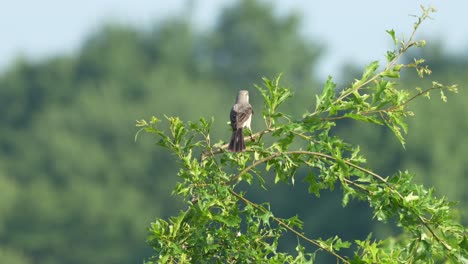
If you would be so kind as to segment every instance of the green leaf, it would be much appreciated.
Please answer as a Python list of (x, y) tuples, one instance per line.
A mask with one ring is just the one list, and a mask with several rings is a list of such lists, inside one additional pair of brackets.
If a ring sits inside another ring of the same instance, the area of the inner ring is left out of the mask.
[(213, 218), (213, 220), (218, 221), (224, 224), (229, 227), (235, 227), (239, 225), (241, 221), (241, 220), (237, 215), (231, 214), (229, 215), (215, 215)]
[(351, 195), (350, 193), (345, 193), (342, 200), (342, 207), (346, 207), (349, 202), (349, 199)]
[(261, 214), (259, 218), (261, 219), (264, 224), (269, 225), (270, 223), (269, 219), (273, 217), (273, 215), (269, 210), (268, 212), (267, 210), (262, 213), (264, 214)]
[(289, 146), (293, 141), (295, 137), (295, 134), (293, 133), (288, 133), (287, 135), (279, 139), (278, 142), (280, 144), (278, 144), (281, 148), (283, 150), (287, 150)]
[(372, 105), (373, 104), (374, 104), (381, 100), (381, 96), (385, 89), (386, 89), (389, 82), (386, 80), (381, 79), (378, 83), (377, 81), (376, 87), (374, 89), (376, 90), (373, 95)]
[(380, 75), (384, 77), (395, 78), (400, 78), (400, 73), (397, 71), (395, 71), (391, 69), (386, 71), (385, 71), (380, 74)]
[(407, 202), (408, 203), (419, 199), (419, 196), (418, 195), (414, 195), (412, 191), (410, 194), (404, 197), (405, 202)]
[(244, 173), (242, 176), (242, 180), (245, 180), (247, 183), (252, 184), (253, 176), (249, 173)]
[(322, 92), (321, 95), (316, 97), (317, 100), (316, 105), (316, 111), (320, 110), (324, 110), (330, 107), (332, 102), (335, 97), (335, 90), (336, 84), (332, 82), (332, 78), (333, 77), (329, 76), (325, 84)]
[(468, 238), (466, 233), (463, 237), (463, 239), (459, 244), (460, 248), (464, 250), (468, 253)]
[(387, 61), (388, 62), (389, 62), (393, 61), (396, 57), (396, 53), (393, 51), (387, 51), (386, 57)]
[(278, 107), (280, 105), (289, 98), (292, 97), (292, 92), (289, 90), (283, 90), (282, 92), (277, 99), (275, 106)]
[(375, 72), (379, 66), (379, 61), (373, 61), (367, 66), (366, 67), (363, 74), (361, 81), (365, 81), (369, 79)]
[(317, 177), (313, 172), (309, 172), (305, 178), (304, 179), (305, 182), (309, 183), (308, 192), (316, 195), (316, 197), (320, 197), (320, 190), (324, 188), (324, 187), (323, 183), (319, 183), (317, 179)]
[(398, 40), (395, 36), (395, 32), (392, 28), (391, 30), (386, 30), (386, 31), (391, 37), (394, 43), (394, 45), (397, 45), (398, 44)]
[(342, 241), (340, 238), (336, 237), (336, 241), (335, 239), (333, 247), (336, 251), (338, 251), (343, 248), (349, 248), (351, 245), (352, 244), (348, 241)]
[(170, 130), (173, 137), (174, 143), (174, 144), (178, 144), (180, 143), (182, 138), (187, 132), (187, 131), (184, 125), (181, 120), (177, 117), (169, 117), (168, 119), (170, 123)]

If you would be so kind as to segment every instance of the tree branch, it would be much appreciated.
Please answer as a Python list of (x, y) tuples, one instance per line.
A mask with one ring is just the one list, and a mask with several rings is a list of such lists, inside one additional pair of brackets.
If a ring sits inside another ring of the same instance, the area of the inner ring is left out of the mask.
[[(230, 180), (228, 184), (232, 184), (236, 181), (243, 175), (255, 167), (270, 160), (271, 160), (283, 155), (309, 155), (321, 157), (327, 159), (336, 161), (338, 159), (329, 155), (318, 152), (307, 151), (301, 150), (295, 150), (297, 151), (278, 152), (257, 161), (248, 166)], [(382, 182), (394, 193), (403, 201), (404, 197), (401, 193), (388, 183), (386, 179), (374, 172), (346, 160), (342, 161), (347, 165), (363, 172), (367, 174), (372, 176)], [(406, 208), (413, 212), (417, 216), (420, 221), (437, 241), (441, 244), (451, 253), (451, 247), (436, 234), (432, 229), (424, 218), (415, 212), (410, 208)]]
[[(346, 259), (335, 252), (334, 251), (322, 246), (319, 242), (313, 239), (311, 239), (307, 237), (298, 231), (291, 227), (279, 218), (272, 216), (273, 220), (283, 227), (296, 235), (306, 241), (331, 254), (344, 263), (350, 263), (350, 262), (346, 260)], [(259, 205), (253, 202), (252, 202), (236, 192), (230, 189), (229, 192), (245, 203), (250, 205), (265, 214), (266, 210), (266, 209)]]

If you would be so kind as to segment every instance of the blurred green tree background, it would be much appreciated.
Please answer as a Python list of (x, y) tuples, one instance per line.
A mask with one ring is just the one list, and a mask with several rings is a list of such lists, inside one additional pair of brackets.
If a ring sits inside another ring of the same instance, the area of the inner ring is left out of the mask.
[[(135, 143), (135, 120), (158, 114), (178, 116), (187, 120), (213, 116), (215, 120), (212, 141), (229, 140), (228, 114), (238, 89), (250, 89), (253, 107), (262, 105), (252, 84), (261, 82), (261, 76), (273, 77), (282, 72), (284, 82), (294, 89), (296, 95), (288, 110), (298, 114), (312, 108), (323, 78), (312, 74), (323, 48), (300, 35), (300, 17), (296, 15), (275, 16), (272, 7), (259, 1), (241, 0), (223, 10), (214, 28), (207, 32), (197, 32), (185, 18), (176, 17), (145, 29), (119, 24), (106, 25), (89, 37), (78, 52), (69, 56), (61, 55), (37, 62), (19, 59), (0, 75), (0, 263), (22, 264), (39, 263), (141, 263), (152, 251), (145, 243), (147, 226), (156, 217), (167, 217), (184, 207), (169, 193), (176, 181), (177, 166), (170, 157), (154, 146), (154, 140), (143, 136)], [(435, 80), (449, 84), (458, 82), (461, 93), (449, 99), (449, 105), (437, 101), (413, 104), (417, 118), (411, 119), (406, 151), (388, 131), (359, 126), (351, 122), (337, 132), (352, 142), (360, 144), (371, 166), (384, 175), (407, 169), (417, 173), (420, 183), (435, 187), (438, 194), (460, 202), (460, 216), (466, 226), (468, 213), (467, 174), (468, 140), (465, 136), (468, 129), (467, 93), (462, 89), (468, 81), (468, 59), (464, 54), (447, 55), (441, 43), (430, 44), (414, 56), (426, 58), (434, 73), (423, 82), (416, 76), (405, 76), (408, 87)], [(355, 202), (342, 209), (340, 193), (324, 193), (320, 199), (308, 195), (305, 187), (301, 191), (278, 187), (277, 197), (265, 197), (260, 188), (250, 191), (253, 200), (261, 201), (270, 200), (279, 217), (288, 217), (298, 214), (305, 223), (305, 231), (317, 237), (339, 234), (345, 239), (363, 239), (371, 230), (381, 236), (399, 232), (397, 228), (369, 223), (370, 213), (366, 205)], [(265, 126), (254, 116), (253, 129), (260, 129)], [(347, 68), (347, 79), (353, 79), (351, 67), (363, 67), (357, 65)], [(292, 236), (291, 248), (298, 242)]]

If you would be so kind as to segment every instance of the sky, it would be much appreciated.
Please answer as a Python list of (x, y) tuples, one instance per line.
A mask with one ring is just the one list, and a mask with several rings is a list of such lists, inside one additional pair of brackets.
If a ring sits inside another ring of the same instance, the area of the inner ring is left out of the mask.
[[(324, 79), (327, 75), (338, 76), (342, 66), (350, 62), (363, 66), (374, 60), (383, 60), (386, 50), (391, 48), (391, 41), (385, 30), (394, 28), (399, 38), (410, 36), (415, 19), (412, 15), (421, 14), (420, 5), (434, 7), (439, 11), (432, 15), (433, 19), (423, 24), (418, 36), (428, 41), (433, 40), (441, 40), (447, 50), (453, 53), (468, 51), (468, 19), (466, 13), (468, 9), (468, 1), (458, 0), (448, 1), (444, 0), (397, 0), (387, 1), (365, 0), (347, 1), (339, 0), (317, 1), (295, 0), (262, 0), (273, 4), (276, 13), (281, 16), (293, 12), (300, 14), (303, 18), (301, 32), (307, 38), (324, 46), (325, 52), (320, 61), (317, 74)], [(187, 0), (82, 0), (78, 1), (46, 0), (36, 1), (17, 0), (2, 2), (0, 10), (0, 71), (5, 70), (17, 57), (25, 57), (31, 60), (36, 60), (49, 56), (71, 53), (79, 48), (86, 38), (106, 22), (113, 21), (145, 27), (171, 16), (184, 15)], [(236, 0), (192, 0), (194, 5), (193, 22), (201, 30), (209, 29), (215, 22), (222, 7), (236, 2)]]

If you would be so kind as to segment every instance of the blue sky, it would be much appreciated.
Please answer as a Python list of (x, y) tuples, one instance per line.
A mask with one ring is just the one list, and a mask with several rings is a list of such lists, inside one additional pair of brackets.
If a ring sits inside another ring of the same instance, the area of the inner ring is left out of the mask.
[[(468, 1), (449, 1), (443, 0), (421, 1), (402, 0), (382, 1), (368, 0), (346, 1), (330, 0), (324, 1), (288, 0), (265, 1), (273, 4), (277, 13), (281, 15), (290, 12), (297, 12), (303, 15), (302, 31), (305, 37), (323, 44), (326, 48), (326, 54), (321, 58), (318, 74), (323, 78), (330, 74), (336, 76), (342, 65), (351, 61), (359, 65), (363, 65), (377, 59), (383, 59), (383, 55), (391, 46), (391, 42), (384, 30), (394, 28), (398, 37), (409, 36), (415, 18), (410, 16), (420, 14), (420, 5), (432, 5), (439, 11), (433, 15), (433, 20), (426, 21), (418, 35), (427, 40), (442, 39), (447, 49), (453, 52), (466, 52), (468, 48), (468, 19), (466, 13), (468, 9)], [(36, 61), (46, 56), (73, 52), (80, 46), (84, 39), (106, 21), (116, 21), (144, 26), (172, 15), (183, 15), (186, 0), (159, 1), (155, 0), (86, 0), (76, 1), (48, 0), (36, 1), (16, 0), (3, 2), (0, 9), (0, 71), (6, 68), (17, 56), (25, 56)], [(209, 28), (215, 21), (221, 7), (232, 3), (237, 0), (193, 0), (195, 7), (193, 22), (201, 29)]]

